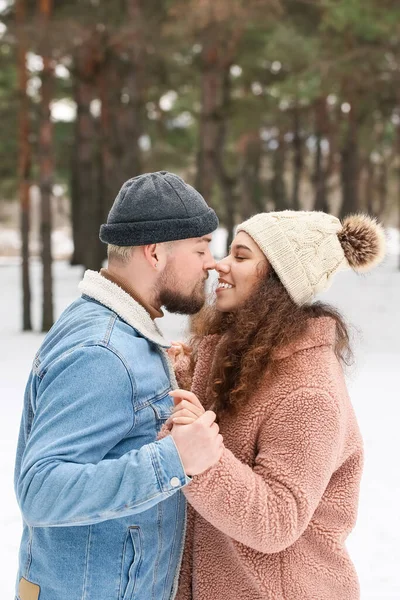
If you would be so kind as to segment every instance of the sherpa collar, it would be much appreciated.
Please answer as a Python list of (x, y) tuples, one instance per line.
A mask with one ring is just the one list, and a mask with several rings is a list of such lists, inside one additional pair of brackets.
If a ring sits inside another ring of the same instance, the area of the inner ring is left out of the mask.
[(105, 278), (95, 271), (87, 270), (84, 275), (83, 279), (78, 285), (80, 292), (99, 302), (113, 311), (122, 319), (136, 330), (144, 337), (150, 341), (164, 348), (168, 348), (170, 345), (163, 336), (160, 330), (144, 307), (143, 307), (126, 292), (122, 290), (119, 286)]

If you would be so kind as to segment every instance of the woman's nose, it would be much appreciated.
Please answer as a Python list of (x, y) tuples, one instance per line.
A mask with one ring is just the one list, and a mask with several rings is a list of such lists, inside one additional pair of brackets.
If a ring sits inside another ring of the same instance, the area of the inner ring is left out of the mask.
[(225, 262), (223, 260), (216, 263), (216, 268), (217, 272), (220, 272), (226, 274), (230, 271), (230, 265)]

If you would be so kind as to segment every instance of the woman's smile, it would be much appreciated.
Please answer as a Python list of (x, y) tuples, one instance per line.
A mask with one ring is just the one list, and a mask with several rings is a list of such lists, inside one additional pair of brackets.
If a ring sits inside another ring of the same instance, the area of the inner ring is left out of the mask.
[(218, 283), (216, 290), (217, 293), (234, 288), (235, 286), (232, 284), (223, 279), (219, 278)]
[[(251, 295), (264, 275), (268, 266), (267, 259), (255, 242), (246, 232), (240, 231), (235, 237), (232, 244), (229, 255), (217, 263), (216, 268), (218, 275), (218, 284), (216, 288), (216, 304), (217, 310), (224, 312), (235, 312)], [(234, 293), (226, 293), (234, 289)]]

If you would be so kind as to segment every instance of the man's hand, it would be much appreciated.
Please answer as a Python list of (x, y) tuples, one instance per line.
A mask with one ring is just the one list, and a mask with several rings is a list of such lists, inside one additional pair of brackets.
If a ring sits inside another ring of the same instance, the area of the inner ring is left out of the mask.
[(180, 455), (185, 471), (188, 476), (192, 476), (197, 475), (207, 470), (219, 461), (222, 455), (224, 449), (222, 436), (219, 432), (219, 426), (215, 423), (216, 415), (213, 411), (206, 411), (198, 419), (187, 425), (174, 425), (172, 429), (171, 433)]

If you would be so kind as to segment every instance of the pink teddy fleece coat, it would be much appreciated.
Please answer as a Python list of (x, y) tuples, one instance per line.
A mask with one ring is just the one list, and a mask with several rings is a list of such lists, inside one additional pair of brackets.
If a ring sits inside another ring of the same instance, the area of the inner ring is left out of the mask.
[[(184, 491), (188, 501), (188, 523), (184, 556), (176, 600), (355, 600), (359, 598), (359, 587), (356, 573), (345, 547), (345, 540), (355, 524), (363, 459), (362, 440), (346, 388), (343, 372), (334, 352), (336, 324), (330, 317), (310, 319), (307, 334), (296, 343), (280, 351), (278, 365), (273, 374), (266, 373), (254, 394), (237, 417), (223, 416), (219, 423), (225, 447), (221, 460), (206, 472), (194, 478)], [(207, 409), (209, 402), (209, 381), (214, 355), (218, 350), (219, 336), (206, 336), (200, 346), (191, 388)]]

